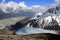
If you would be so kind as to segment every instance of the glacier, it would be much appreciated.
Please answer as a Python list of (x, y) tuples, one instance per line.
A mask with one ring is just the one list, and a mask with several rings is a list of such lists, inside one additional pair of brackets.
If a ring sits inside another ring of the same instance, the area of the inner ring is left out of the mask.
[(35, 28), (29, 27), (25, 27), (16, 31), (16, 34), (30, 34), (41, 33), (47, 33), (58, 34), (56, 31), (52, 30), (45, 30), (41, 28)]

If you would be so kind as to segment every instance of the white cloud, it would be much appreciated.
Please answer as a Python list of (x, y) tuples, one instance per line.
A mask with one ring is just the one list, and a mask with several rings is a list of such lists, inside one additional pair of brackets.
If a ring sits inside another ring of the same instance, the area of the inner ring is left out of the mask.
[[(23, 10), (24, 11), (28, 11), (29, 10), (34, 12), (38, 12), (42, 11), (42, 6), (38, 5), (36, 5), (29, 7), (26, 5), (24, 1), (19, 3), (18, 3), (11, 1), (10, 2), (1, 4), (0, 2), (0, 8), (5, 12), (17, 12)], [(5, 0), (2, 1), (5, 2)], [(37, 10), (36, 11), (36, 9), (37, 9)]]
[(2, 3), (6, 2), (4, 1), (6, 0), (2, 0)]
[[(53, 7), (57, 6), (56, 5), (55, 3), (47, 6), (35, 5), (34, 5), (30, 7), (27, 6), (24, 1), (19, 3), (18, 3), (11, 1), (10, 2), (2, 4), (0, 2), (0, 9), (1, 9), (5, 12), (15, 12), (16, 11), (17, 12), (22, 10), (26, 12), (28, 10), (30, 10), (36, 13), (44, 12), (50, 8)], [(56, 2), (60, 2), (60, 0), (55, 0)], [(5, 2), (5, 0), (2, 0), (2, 2)], [(8, 9), (8, 10), (7, 11), (7, 9)]]
[(60, 0), (56, 0), (54, 1), (60, 3)]
[(31, 6), (34, 8), (42, 7), (39, 5), (33, 5), (35, 6)]
[(23, 7), (27, 7), (27, 5), (25, 5), (25, 2), (21, 2), (20, 1), (19, 6)]
[(5, 10), (10, 9), (8, 10), (9, 12), (12, 8), (12, 11), (15, 11), (16, 9), (20, 10), (20, 8), (24, 9), (22, 8), (28, 8), (25, 4), (25, 2), (15, 3), (17, 2), (10, 1), (10, 2), (2, 4), (0, 2), (0, 7), (4, 12), (8, 12)]

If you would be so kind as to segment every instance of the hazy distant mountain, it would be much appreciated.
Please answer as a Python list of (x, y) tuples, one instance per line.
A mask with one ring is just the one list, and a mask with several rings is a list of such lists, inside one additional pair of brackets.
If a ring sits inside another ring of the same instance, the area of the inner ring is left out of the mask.
[(31, 17), (35, 15), (37, 13), (46, 11), (43, 9), (45, 8), (39, 5), (32, 6), (30, 7), (25, 4), (25, 2), (16, 3), (12, 1), (11, 1), (7, 3), (0, 3), (0, 12), (1, 16), (0, 19), (13, 17), (22, 16), (30, 16)]
[(23, 11), (22, 10), (16, 13), (12, 12), (8, 13), (6, 13), (1, 10), (0, 11), (0, 19), (10, 18), (15, 17), (23, 16), (27, 16), (32, 17), (35, 13), (33, 11), (29, 11), (29, 10), (25, 12)]

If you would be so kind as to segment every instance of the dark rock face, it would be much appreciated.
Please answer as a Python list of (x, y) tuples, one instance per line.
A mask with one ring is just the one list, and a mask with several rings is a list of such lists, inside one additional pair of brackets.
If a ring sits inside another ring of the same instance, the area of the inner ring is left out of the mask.
[(52, 23), (51, 21), (48, 25), (44, 26), (44, 29), (53, 30), (60, 30), (60, 26), (58, 24), (56, 20), (52, 19)]
[(46, 11), (47, 12), (54, 14), (56, 14), (60, 11), (60, 7), (58, 6), (54, 7), (56, 8), (51, 8)]
[(44, 29), (53, 30), (60, 30), (60, 26), (58, 25), (48, 25), (44, 27)]
[(11, 26), (11, 30), (17, 30), (23, 27), (24, 25), (22, 23), (18, 22), (17, 23)]
[(31, 24), (28, 26), (32, 27), (30, 26), (37, 28), (38, 28), (38, 24), (39, 26), (37, 19), (33, 19), (33, 20), (28, 21), (27, 24), (29, 23)]
[(19, 29), (23, 28), (25, 25), (19, 22), (18, 22), (16, 24), (9, 26), (11, 27), (10, 30), (11, 32), (12, 30), (14, 35), (15, 33), (18, 29)]
[(55, 8), (52, 8), (50, 9), (46, 12), (53, 13), (54, 9)]

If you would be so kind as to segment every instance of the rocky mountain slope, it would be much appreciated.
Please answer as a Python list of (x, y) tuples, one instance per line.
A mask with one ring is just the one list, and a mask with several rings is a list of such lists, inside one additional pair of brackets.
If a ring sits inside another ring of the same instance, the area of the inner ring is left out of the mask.
[[(36, 16), (32, 18), (34, 19), (38, 19), (40, 21), (38, 22), (40, 27), (44, 28), (47, 27), (46, 29), (55, 29), (60, 30), (60, 6), (58, 5), (54, 6), (56, 7), (52, 7), (48, 9), (48, 10), (43, 13), (39, 13), (35, 15)], [(52, 19), (53, 19), (53, 20), (52, 21)], [(54, 25), (55, 25), (55, 26), (54, 27)], [(48, 26), (49, 26), (49, 27), (48, 28)]]

